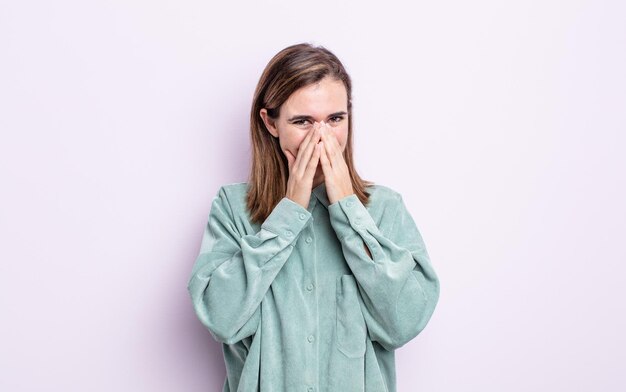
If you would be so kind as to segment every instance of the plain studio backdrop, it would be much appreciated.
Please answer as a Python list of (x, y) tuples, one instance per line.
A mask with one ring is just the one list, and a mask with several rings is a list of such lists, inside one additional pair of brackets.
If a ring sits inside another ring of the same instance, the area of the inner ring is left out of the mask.
[(273, 55), (290, 44), (308, 42), (328, 47), (344, 62), (353, 79), (356, 165), (363, 177), (399, 190), (421, 231), (441, 282), (441, 297), (433, 317), (420, 335), (396, 351), (398, 391), (622, 391), (626, 389), (625, 301), (626, 167), (626, 2), (590, 1), (295, 2), (291, 1), (241, 2), (108, 0), (47, 2), (4, 1), (0, 6), (0, 309), (0, 391), (219, 391), (226, 375), (220, 346), (195, 316), (186, 288), (213, 198), (221, 184), (246, 181), (250, 155), (249, 116), (252, 94), (262, 70)]

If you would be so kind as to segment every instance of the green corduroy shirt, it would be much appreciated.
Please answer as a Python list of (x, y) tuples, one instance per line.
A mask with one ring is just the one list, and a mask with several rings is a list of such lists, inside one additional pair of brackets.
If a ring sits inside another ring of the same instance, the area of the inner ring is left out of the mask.
[(222, 391), (261, 392), (299, 391), (304, 392), (396, 391), (395, 350), (414, 338), (425, 328), (433, 313), (439, 298), (440, 286), (421, 235), (400, 194), (385, 185), (375, 185), (365, 188), (371, 194), (367, 208), (354, 193), (330, 205), (324, 181), (313, 189), (307, 209), (284, 196), (262, 224), (251, 224), (246, 207), (247, 182), (222, 185), (213, 199), (201, 246), (187, 286), (197, 317), (222, 346), (227, 373)]

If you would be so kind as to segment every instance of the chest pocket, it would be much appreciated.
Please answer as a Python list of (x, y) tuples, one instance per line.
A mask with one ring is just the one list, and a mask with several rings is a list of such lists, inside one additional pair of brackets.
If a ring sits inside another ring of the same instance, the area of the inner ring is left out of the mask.
[(349, 358), (356, 358), (361, 357), (365, 354), (367, 332), (365, 323), (359, 302), (359, 294), (356, 280), (354, 275), (345, 274), (337, 277), (336, 288), (336, 344), (339, 351)]

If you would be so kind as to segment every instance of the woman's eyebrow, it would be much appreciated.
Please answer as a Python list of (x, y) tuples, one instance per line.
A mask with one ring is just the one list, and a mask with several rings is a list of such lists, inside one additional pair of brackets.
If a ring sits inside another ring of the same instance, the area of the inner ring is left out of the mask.
[[(312, 116), (308, 115), (295, 115), (288, 119), (288, 121), (301, 120), (312, 120), (313, 118)], [(331, 114), (326, 117), (328, 118), (338, 116), (345, 115), (348, 113), (344, 111), (339, 111), (341, 112), (336, 112)]]

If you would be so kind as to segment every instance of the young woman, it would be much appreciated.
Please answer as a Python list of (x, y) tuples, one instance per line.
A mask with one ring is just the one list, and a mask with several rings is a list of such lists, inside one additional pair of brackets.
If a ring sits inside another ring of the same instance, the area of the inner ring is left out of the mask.
[(439, 299), (439, 282), (420, 234), (399, 193), (388, 187), (361, 179), (354, 168), (351, 92), (351, 79), (337, 57), (327, 49), (304, 43), (285, 48), (273, 57), (265, 69), (255, 91), (251, 113), (252, 165), (248, 183), (223, 184), (213, 199), (199, 254), (187, 286), (196, 314), (214, 338), (222, 344), (227, 373), (223, 391), (321, 391), (338, 392), (361, 391), (396, 391), (394, 351), (418, 335), (429, 321)]

